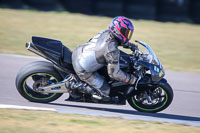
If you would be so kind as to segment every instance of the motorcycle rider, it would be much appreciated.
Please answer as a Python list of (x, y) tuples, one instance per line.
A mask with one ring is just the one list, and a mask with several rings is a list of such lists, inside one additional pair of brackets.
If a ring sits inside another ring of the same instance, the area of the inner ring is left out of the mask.
[[(117, 46), (122, 46), (125, 48), (129, 48), (133, 49), (137, 47), (137, 46), (132, 43), (129, 42), (132, 36), (134, 29), (134, 27), (131, 21), (127, 18), (122, 16), (119, 16), (114, 18), (110, 24), (109, 29), (97, 34), (97, 35), (92, 38), (86, 43), (79, 46), (73, 51), (72, 58), (72, 62), (74, 69), (76, 73), (82, 81), (86, 82), (88, 84), (81, 87), (83, 89), (87, 89), (85, 90), (93, 96), (91, 97), (101, 100), (105, 101), (109, 100), (110, 87), (108, 83), (105, 81), (104, 77), (100, 75), (97, 71), (104, 66), (107, 66), (107, 71), (109, 76), (114, 79), (118, 81), (125, 82), (132, 85), (136, 82), (138, 76), (136, 71), (136, 74), (130, 74), (126, 73), (120, 69), (119, 63), (120, 51)], [(89, 90), (88, 92), (88, 88), (90, 88)]]

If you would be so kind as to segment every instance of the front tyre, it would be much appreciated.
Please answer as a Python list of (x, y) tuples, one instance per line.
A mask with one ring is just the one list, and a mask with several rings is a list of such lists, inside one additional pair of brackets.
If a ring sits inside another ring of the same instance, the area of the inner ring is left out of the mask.
[(173, 99), (173, 91), (170, 85), (166, 82), (167, 83), (161, 84), (152, 89), (148, 89), (141, 91), (138, 92), (134, 94), (128, 99), (127, 100), (130, 105), (130, 106), (139, 111), (142, 112), (154, 113), (159, 112), (167, 108), (171, 103)]
[(35, 90), (40, 86), (46, 86), (53, 83), (56, 83), (62, 80), (61, 76), (58, 73), (55, 69), (52, 63), (43, 61), (36, 61), (38, 62), (33, 62), (24, 66), (18, 73), (16, 79), (16, 87), (19, 93), (26, 99), (32, 102), (45, 103), (47, 103), (55, 100), (59, 98), (62, 94), (58, 93), (40, 93)]

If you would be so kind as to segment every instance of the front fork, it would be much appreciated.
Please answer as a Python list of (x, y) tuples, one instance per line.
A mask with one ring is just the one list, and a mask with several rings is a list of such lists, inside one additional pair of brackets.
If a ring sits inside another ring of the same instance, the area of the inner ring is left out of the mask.
[(152, 103), (152, 99), (151, 96), (148, 95), (146, 90), (145, 89), (144, 94), (145, 98), (147, 99), (148, 103)]

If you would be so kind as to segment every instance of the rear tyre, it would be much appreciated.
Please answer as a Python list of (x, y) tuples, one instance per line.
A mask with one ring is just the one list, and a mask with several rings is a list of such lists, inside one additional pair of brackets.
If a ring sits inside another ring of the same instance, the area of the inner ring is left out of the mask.
[[(159, 112), (167, 108), (171, 103), (173, 99), (173, 91), (171, 87), (168, 83), (167, 83), (160, 85), (152, 89), (141, 91), (135, 94), (131, 94), (133, 95), (127, 100), (130, 105), (130, 106), (139, 111), (142, 112), (154, 113)], [(147, 101), (150, 99), (151, 99), (151, 102)]]
[(36, 88), (40, 86), (44, 86), (48, 85), (52, 83), (56, 83), (62, 80), (62, 78), (59, 74), (54, 67), (52, 63), (43, 61), (36, 61), (38, 62), (33, 62), (24, 66), (18, 73), (16, 79), (16, 87), (19, 93), (26, 99), (32, 102), (45, 103), (51, 102), (59, 98), (62, 94), (63, 93), (40, 93), (35, 91)]

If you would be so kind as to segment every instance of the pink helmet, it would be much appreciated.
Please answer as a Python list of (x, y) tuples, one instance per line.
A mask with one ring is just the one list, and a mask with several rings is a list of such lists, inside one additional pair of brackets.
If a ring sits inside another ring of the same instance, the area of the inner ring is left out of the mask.
[(116, 37), (123, 43), (127, 43), (131, 38), (134, 30), (134, 27), (131, 21), (127, 18), (122, 16), (117, 16), (119, 17), (115, 17), (112, 21), (109, 27), (109, 29), (114, 35)]

